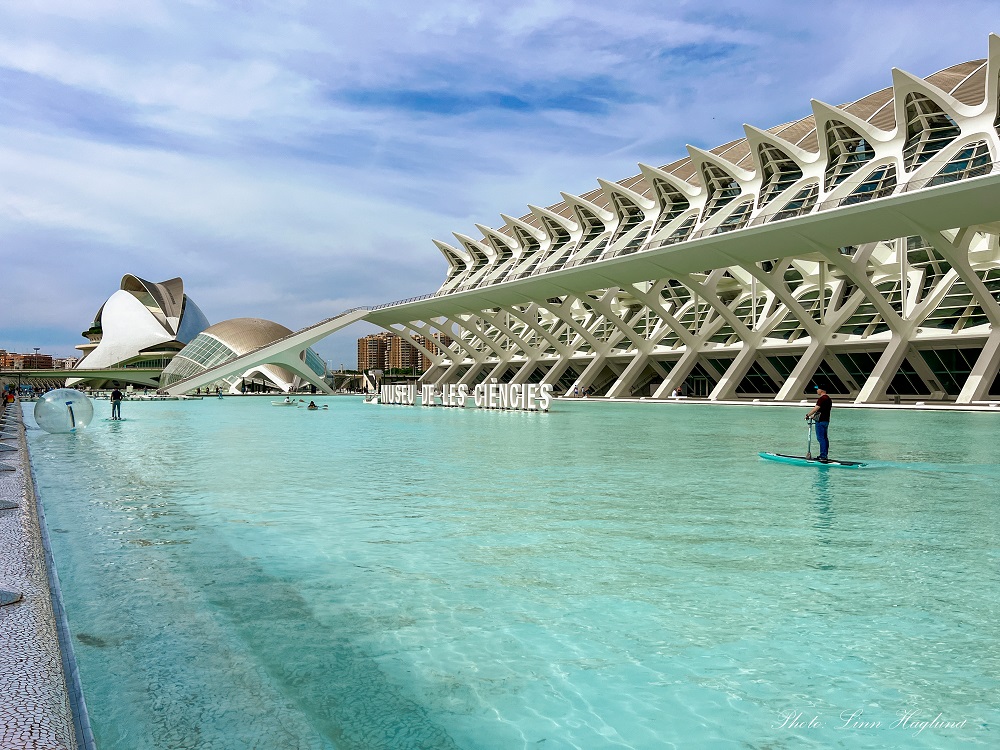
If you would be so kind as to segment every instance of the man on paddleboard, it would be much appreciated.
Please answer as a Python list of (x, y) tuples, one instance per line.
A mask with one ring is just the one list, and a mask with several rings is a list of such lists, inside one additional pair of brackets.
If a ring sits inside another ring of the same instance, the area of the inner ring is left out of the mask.
[(815, 389), (819, 397), (814, 407), (806, 416), (806, 421), (815, 417), (815, 429), (820, 448), (820, 453), (818, 460), (827, 462), (829, 446), (828, 432), (832, 402), (825, 389), (821, 386), (817, 385)]

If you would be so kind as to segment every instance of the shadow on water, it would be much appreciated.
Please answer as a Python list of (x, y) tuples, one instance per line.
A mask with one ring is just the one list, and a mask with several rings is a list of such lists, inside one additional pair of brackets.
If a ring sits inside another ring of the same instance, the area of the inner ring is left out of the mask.
[(294, 587), (264, 572), (257, 564), (223, 545), (201, 551), (208, 568), (215, 572), (215, 578), (207, 588), (207, 598), (212, 607), (228, 618), (268, 671), (325, 736), (335, 741), (338, 747), (450, 748), (455, 746), (448, 734), (431, 720), (424, 708), (409, 698), (388, 681), (375, 660), (353, 642), (352, 634), (364, 632), (363, 625), (342, 614), (340, 632), (333, 632), (316, 621), (308, 603)]

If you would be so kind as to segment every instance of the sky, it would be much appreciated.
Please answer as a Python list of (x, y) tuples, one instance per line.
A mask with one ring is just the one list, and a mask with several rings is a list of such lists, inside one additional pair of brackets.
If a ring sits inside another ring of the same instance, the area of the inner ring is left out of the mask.
[[(295, 330), (355, 306), (379, 304), (432, 292), (445, 280), (446, 264), (431, 239), (454, 243), (453, 231), (479, 237), (475, 224), (500, 227), (500, 213), (522, 216), (530, 203), (544, 206), (597, 187), (597, 177), (617, 181), (638, 173), (637, 162), (661, 165), (685, 156), (686, 143), (707, 149), (743, 136), (743, 123), (765, 128), (809, 115), (811, 98), (841, 105), (889, 85), (893, 65), (923, 77), (949, 65), (986, 56), (988, 32), (1000, 32), (1000, 14), (994, 1), (725, 2), (564, 0), (374, 2), (314, 0), (13, 0), (0, 3), (0, 349), (70, 356), (101, 305), (130, 273), (155, 282), (181, 276), (187, 293), (213, 323), (236, 317), (265, 317)], [(314, 346), (333, 367), (356, 365), (356, 338), (377, 329), (358, 323)]]

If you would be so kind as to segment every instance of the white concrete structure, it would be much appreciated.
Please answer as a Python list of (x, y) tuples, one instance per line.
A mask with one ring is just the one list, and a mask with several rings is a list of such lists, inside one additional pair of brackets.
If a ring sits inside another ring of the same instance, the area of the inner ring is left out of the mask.
[[(274, 322), (255, 318), (238, 318), (225, 321), (208, 327), (178, 353), (164, 370), (160, 381), (161, 387), (167, 387), (180, 380), (200, 376), (217, 367), (228, 363), (292, 335), (292, 330)], [(237, 370), (224, 375), (217, 373), (199, 381), (191, 388), (203, 388), (214, 391), (217, 387), (231, 394), (241, 393), (246, 383), (252, 383), (259, 379), (267, 386), (276, 388), (287, 393), (298, 388), (305, 382), (326, 393), (332, 392), (325, 382), (325, 363), (312, 349), (305, 347), (299, 351), (268, 362), (243, 360)]]
[[(894, 69), (891, 87), (838, 107), (814, 101), (809, 117), (763, 130), (745, 125), (745, 137), (707, 151), (688, 146), (686, 157), (661, 167), (639, 164), (639, 174), (579, 196), (562, 194), (563, 201), (546, 208), (532, 206), (522, 218), (504, 216), (500, 229), (477, 225), (483, 237), (455, 234), (455, 243), (435, 242), (449, 264), (445, 282), (434, 295), (370, 309), (360, 316), (408, 338), (434, 362), (424, 382), (476, 384), (485, 381), (550, 383), (563, 393), (586, 389), (599, 396), (666, 398), (676, 388), (714, 400), (745, 398), (799, 400), (810, 382), (821, 377), (830, 391), (866, 404), (904, 397), (973, 403), (1000, 394), (1000, 172), (1000, 36), (989, 36), (989, 57), (957, 65), (921, 79)], [(438, 331), (455, 339), (446, 351), (430, 352), (418, 343)], [(328, 333), (347, 320), (323, 321)]]
[[(201, 309), (184, 293), (182, 278), (175, 278), (157, 284), (127, 273), (122, 279), (119, 289), (99, 309), (89, 330), (83, 333), (89, 340), (87, 344), (77, 346), (84, 354), (74, 369), (93, 370), (108, 368), (129, 368), (157, 373), (169, 362), (171, 357), (209, 324)], [(72, 377), (66, 384), (71, 386), (81, 380)], [(137, 374), (137, 383), (144, 380), (141, 374)]]

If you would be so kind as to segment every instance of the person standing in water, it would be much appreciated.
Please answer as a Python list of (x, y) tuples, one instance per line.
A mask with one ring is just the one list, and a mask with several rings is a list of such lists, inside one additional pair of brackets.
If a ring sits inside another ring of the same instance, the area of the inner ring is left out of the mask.
[(817, 459), (824, 462), (828, 460), (829, 444), (828, 431), (832, 406), (832, 400), (822, 386), (816, 385), (815, 389), (819, 397), (814, 407), (806, 416), (806, 420), (815, 419), (816, 436), (820, 447), (820, 454)]
[(116, 386), (110, 397), (112, 408), (112, 413), (111, 420), (121, 420), (121, 403), (123, 399), (123, 394)]

